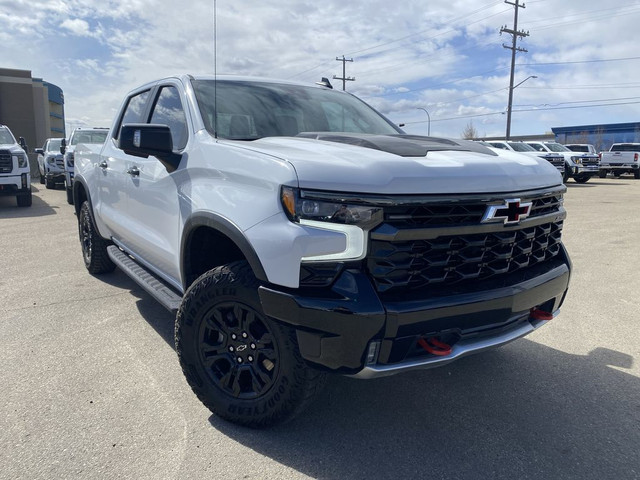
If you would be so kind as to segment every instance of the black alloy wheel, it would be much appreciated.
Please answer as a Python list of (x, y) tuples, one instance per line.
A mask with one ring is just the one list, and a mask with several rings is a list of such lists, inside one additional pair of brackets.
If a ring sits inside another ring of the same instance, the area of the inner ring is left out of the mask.
[(254, 310), (251, 306), (232, 302), (215, 304), (205, 315), (205, 319), (200, 325), (200, 336), (199, 351), (200, 359), (211, 380), (223, 391), (233, 397), (241, 399), (257, 398), (265, 393), (272, 387), (279, 368), (278, 348), (273, 336), (262, 314)]

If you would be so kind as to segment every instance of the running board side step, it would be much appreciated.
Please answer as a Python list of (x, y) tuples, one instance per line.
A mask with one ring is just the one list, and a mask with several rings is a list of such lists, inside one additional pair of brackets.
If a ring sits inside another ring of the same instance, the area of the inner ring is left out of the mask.
[(176, 313), (183, 299), (161, 280), (145, 269), (134, 260), (122, 251), (116, 245), (112, 245), (106, 248), (111, 260), (126, 274), (162, 305), (172, 313)]

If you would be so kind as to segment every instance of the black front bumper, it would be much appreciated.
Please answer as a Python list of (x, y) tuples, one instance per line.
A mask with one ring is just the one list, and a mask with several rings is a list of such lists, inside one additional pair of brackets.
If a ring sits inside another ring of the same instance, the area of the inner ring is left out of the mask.
[[(360, 270), (345, 270), (329, 290), (318, 291), (279, 290), (264, 286), (260, 288), (260, 298), (266, 314), (296, 328), (301, 354), (308, 362), (333, 371), (367, 377), (383, 375), (420, 367), (435, 366), (473, 352), (500, 345), (526, 334), (544, 323), (530, 317), (530, 312), (534, 307), (549, 312), (556, 312), (564, 299), (570, 279), (571, 263), (563, 247), (560, 254), (550, 261), (529, 270), (502, 278), (499, 283), (495, 281), (480, 281), (452, 293), (430, 296), (427, 288), (422, 298), (397, 297), (385, 298), (378, 294), (367, 276)], [(418, 340), (427, 337), (444, 338), (454, 346), (450, 356), (435, 358), (418, 346)]]

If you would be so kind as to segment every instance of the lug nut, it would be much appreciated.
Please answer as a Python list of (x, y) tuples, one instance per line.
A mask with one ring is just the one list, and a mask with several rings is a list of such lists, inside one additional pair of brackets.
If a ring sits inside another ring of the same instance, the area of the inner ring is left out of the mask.
[(234, 347), (232, 346), (230, 346), (229, 349), (230, 352), (234, 352)]
[(252, 362), (254, 360), (253, 356), (249, 355), (248, 357), (248, 361)]
[(251, 343), (250, 346), (250, 348), (254, 350), (256, 349), (256, 345), (255, 343)]
[(237, 339), (237, 335), (234, 333), (232, 333), (231, 336), (232, 339), (235, 340)]
[(242, 335), (242, 337), (246, 339), (248, 336), (249, 335), (245, 332), (243, 332)]
[(243, 363), (243, 361), (242, 357), (237, 357), (237, 362), (239, 363)]

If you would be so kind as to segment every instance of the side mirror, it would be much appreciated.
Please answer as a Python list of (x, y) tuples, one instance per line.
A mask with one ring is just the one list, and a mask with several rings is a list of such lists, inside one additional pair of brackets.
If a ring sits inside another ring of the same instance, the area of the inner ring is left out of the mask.
[(170, 129), (167, 125), (151, 124), (124, 124), (121, 128), (117, 146), (127, 154), (140, 157), (146, 158), (150, 156), (155, 156), (163, 163), (169, 172), (175, 171), (179, 164), (182, 156), (173, 152), (173, 143)]
[(67, 139), (63, 138), (61, 139), (60, 152), (60, 153), (64, 155), (66, 151), (66, 147), (67, 145), (66, 140)]
[(38, 148), (34, 149), (34, 151), (36, 154), (44, 155), (44, 150), (41, 148)]
[(19, 137), (19, 144), (24, 151), (27, 152), (27, 148), (28, 148), (24, 138), (23, 137)]

